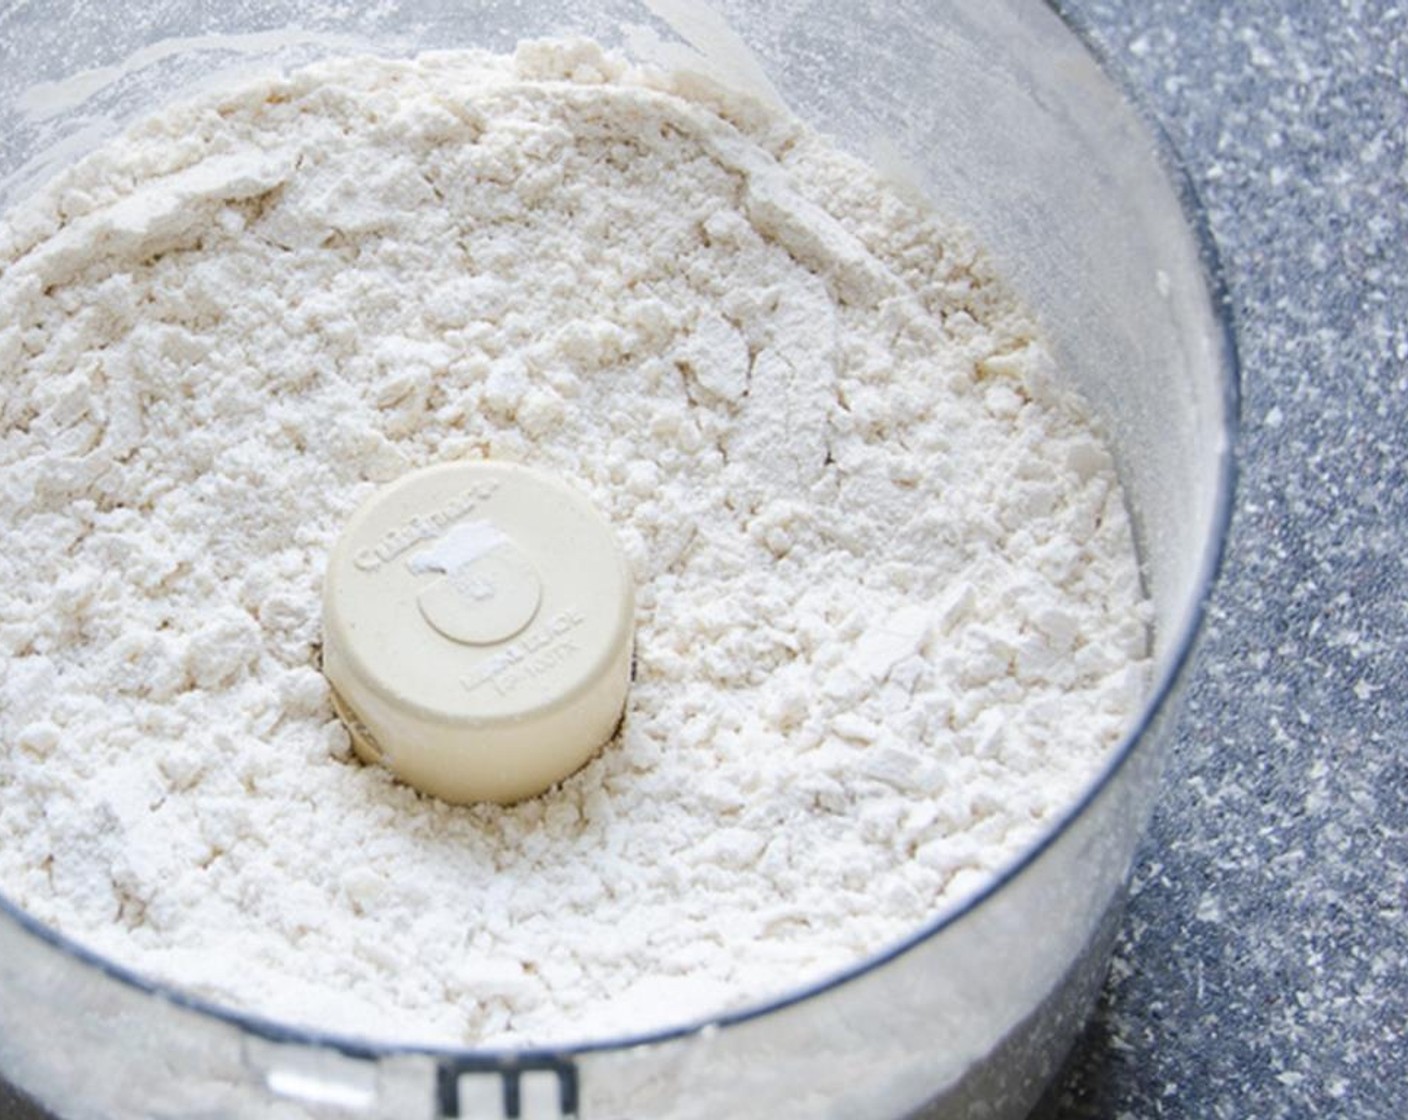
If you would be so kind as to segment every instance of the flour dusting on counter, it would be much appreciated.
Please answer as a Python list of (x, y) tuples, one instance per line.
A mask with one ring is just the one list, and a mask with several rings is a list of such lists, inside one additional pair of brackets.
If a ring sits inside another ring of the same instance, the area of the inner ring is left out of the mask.
[[(1110, 457), (1080, 402), (1065, 392), (1033, 325), (965, 239), (797, 122), (700, 79), (632, 68), (586, 41), (524, 43), (512, 58), (472, 52), (333, 61), (163, 110), (69, 171), (0, 224), (0, 889), (40, 920), (130, 967), (260, 1015), (384, 1038), (460, 1043), (553, 1042), (645, 1030), (755, 1001), (857, 962), (981, 886), (1075, 798), (1128, 727), (1144, 688), (1147, 619), (1128, 521)], [(354, 759), (319, 669), (320, 582), (328, 549), (350, 512), (379, 484), (431, 463), (484, 457), (532, 462), (570, 479), (612, 520), (638, 585), (637, 672), (623, 729), (594, 762), (548, 794), (513, 807), (455, 808), (420, 796)]]

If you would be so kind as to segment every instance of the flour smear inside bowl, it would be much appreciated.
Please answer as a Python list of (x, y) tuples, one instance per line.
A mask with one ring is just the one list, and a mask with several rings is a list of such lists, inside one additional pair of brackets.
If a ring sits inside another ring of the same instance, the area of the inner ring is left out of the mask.
[[(505, 57), (473, 52), (327, 62), (161, 110), (63, 174), (0, 225), (0, 892), (40, 920), (125, 966), (223, 1004), (299, 1024), (382, 1038), (456, 1044), (550, 1043), (640, 1032), (762, 1000), (860, 961), (981, 887), (1071, 804), (1128, 727), (1145, 687), (1148, 613), (1112, 459), (1082, 402), (1065, 390), (1034, 324), (965, 237), (794, 119), (697, 78), (633, 68), (585, 41), (541, 41)], [(509, 807), (442, 804), (355, 760), (320, 670), (320, 590), (329, 549), (351, 513), (378, 485), (430, 464), (486, 458), (524, 462), (567, 478), (611, 521), (636, 585), (636, 674), (620, 731), (587, 766), (544, 795)]]

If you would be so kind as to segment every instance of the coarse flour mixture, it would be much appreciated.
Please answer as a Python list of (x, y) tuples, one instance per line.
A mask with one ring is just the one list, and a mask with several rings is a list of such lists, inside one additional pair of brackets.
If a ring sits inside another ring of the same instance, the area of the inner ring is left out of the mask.
[[(512, 57), (452, 52), (409, 61), (337, 60), (170, 108), (138, 124), (9, 215), (0, 237), (0, 891), (40, 919), (127, 966), (230, 1005), (312, 1026), (446, 1043), (540, 1043), (646, 1029), (758, 1000), (860, 960), (983, 884), (1077, 794), (1127, 727), (1144, 685), (1147, 622), (1130, 531), (1111, 461), (1080, 403), (1060, 388), (1034, 328), (965, 239), (795, 121), (694, 78), (635, 69), (586, 42), (525, 43)], [(612, 520), (638, 581), (638, 671), (621, 733), (582, 771), (546, 795), (512, 807), (450, 808), (354, 761), (319, 668), (321, 578), (331, 541), (372, 488), (418, 466), (480, 456), (532, 462), (569, 478)]]

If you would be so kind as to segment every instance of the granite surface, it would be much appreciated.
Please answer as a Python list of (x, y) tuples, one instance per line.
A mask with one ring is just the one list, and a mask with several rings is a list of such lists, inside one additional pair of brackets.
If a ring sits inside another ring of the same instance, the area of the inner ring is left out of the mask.
[(1240, 484), (1231, 542), (1181, 736), (1137, 874), (1132, 901), (1102, 1003), (1059, 1095), (1060, 1120), (1408, 1117), (1408, 734), (1408, 579), (1403, 556), (1408, 524), (1408, 6), (1388, 0), (1069, 0), (1063, 5), (1170, 135), (1201, 195), (1224, 262), (1244, 364)]
[[(1408, 589), (1403, 552), (1408, 523), (1404, 427), (1408, 368), (1408, 7), (1386, 0), (1065, 0), (1064, 6), (1180, 149), (1223, 256), (1244, 366), (1240, 489), (1230, 549), (1192, 689), (1188, 715), (1137, 873), (1133, 897), (1102, 1003), (1049, 1110), (1061, 1120), (1404, 1117), (1408, 1069), (1408, 759), (1403, 728), (1408, 670)], [(22, 1115), (0, 1087), (0, 1117)]]

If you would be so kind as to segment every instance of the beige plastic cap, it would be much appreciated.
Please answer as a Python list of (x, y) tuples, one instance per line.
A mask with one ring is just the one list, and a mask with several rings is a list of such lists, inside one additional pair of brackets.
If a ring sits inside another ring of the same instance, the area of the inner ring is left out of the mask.
[(613, 735), (621, 719), (631, 674), (634, 596), (630, 572), (609, 525), (585, 497), (554, 476), (516, 464), (486, 461), (447, 464), (414, 472), (378, 491), (354, 514), (334, 548), (326, 576), (324, 599), (324, 669), (357, 751), (425, 793), (456, 803), (487, 801), (506, 803), (535, 795), (577, 770)]

